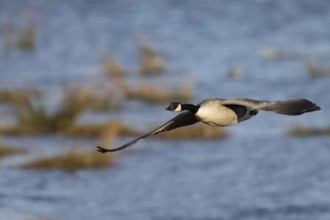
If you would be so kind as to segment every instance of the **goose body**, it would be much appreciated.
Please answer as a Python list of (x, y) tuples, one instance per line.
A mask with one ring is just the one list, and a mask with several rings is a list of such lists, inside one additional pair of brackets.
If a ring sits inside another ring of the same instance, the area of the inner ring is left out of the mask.
[(119, 147), (111, 149), (108, 149), (98, 146), (98, 151), (102, 153), (118, 151), (128, 147), (152, 135), (167, 131), (201, 122), (211, 126), (220, 126), (222, 127), (235, 125), (241, 122), (256, 116), (259, 110), (266, 111), (271, 111), (275, 113), (287, 115), (298, 115), (309, 112), (320, 110), (320, 107), (306, 99), (294, 99), (283, 101), (262, 101), (250, 99), (231, 99), (211, 98), (203, 101), (196, 105), (192, 104), (184, 104), (177, 102), (173, 102), (165, 109), (174, 112), (183, 112), (178, 115), (164, 124), (152, 131), (129, 142)]
[(245, 106), (232, 105), (226, 106), (222, 104), (223, 99), (208, 99), (198, 104), (201, 106), (198, 110), (195, 115), (198, 120), (208, 125), (215, 126), (223, 126), (221, 127), (235, 125), (239, 123), (252, 117), (257, 114), (257, 111), (251, 109)]

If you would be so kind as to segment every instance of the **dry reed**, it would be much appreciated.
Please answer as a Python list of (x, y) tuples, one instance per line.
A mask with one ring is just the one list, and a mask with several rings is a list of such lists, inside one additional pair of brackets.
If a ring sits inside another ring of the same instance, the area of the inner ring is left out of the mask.
[(74, 126), (71, 127), (63, 131), (63, 134), (71, 136), (82, 137), (97, 137), (101, 135), (105, 132), (109, 130), (114, 131), (117, 135), (122, 136), (130, 136), (139, 135), (142, 133), (141, 132), (129, 126), (124, 123), (118, 121), (116, 122), (109, 122), (101, 124), (85, 124)]
[(14, 25), (11, 23), (7, 23), (3, 26), (4, 40), (4, 47), (6, 51), (8, 51), (14, 48), (18, 48), (18, 49), (26, 51), (34, 49), (36, 45), (36, 42), (39, 30), (39, 26), (35, 23), (30, 22), (25, 24), (24, 25), (23, 23), (21, 27), (15, 28), (19, 30), (15, 31)]
[(292, 136), (302, 137), (315, 136), (329, 136), (330, 134), (330, 127), (326, 128), (315, 128), (300, 126), (293, 126), (295, 127), (291, 127), (288, 131), (288, 134)]
[(115, 158), (115, 154), (111, 154), (103, 155), (95, 151), (85, 152), (80, 152), (80, 153), (73, 149), (72, 149), (67, 152), (61, 155), (51, 156), (43, 158), (37, 159), (28, 163), (23, 165), (22, 168), (29, 169), (35, 169), (39, 170), (50, 169), (57, 169), (66, 171), (71, 172), (77, 171), (79, 169), (98, 169), (107, 167), (113, 164)]
[(131, 89), (126, 86), (125, 87), (124, 94), (125, 92), (125, 97), (129, 99), (135, 99), (142, 100), (149, 103), (165, 103), (170, 102), (174, 100), (177, 101), (186, 102), (191, 100), (192, 98), (192, 85), (190, 81), (186, 81), (183, 85), (181, 91), (176, 89), (174, 89), (168, 90), (146, 84), (139, 84), (136, 90), (132, 89)]
[(117, 79), (125, 77), (127, 74), (127, 73), (122, 64), (116, 59), (115, 59), (113, 55), (106, 51), (104, 52), (103, 53), (103, 60), (105, 72), (105, 74), (109, 77)]
[(42, 92), (35, 90), (27, 90), (19, 89), (21, 90), (4, 89), (0, 89), (0, 103), (5, 103), (18, 105), (22, 106), (26, 105), (30, 103), (32, 99), (42, 97)]
[(318, 63), (309, 61), (310, 62), (305, 62), (305, 66), (307, 70), (307, 72), (311, 78), (315, 78), (329, 76), (330, 74), (330, 67), (326, 67), (319, 64)]
[(26, 152), (24, 150), (15, 148), (10, 146), (8, 146), (2, 143), (0, 143), (0, 158), (5, 156), (19, 154)]
[(152, 45), (149, 42), (145, 41), (139, 41), (139, 46), (140, 62), (139, 73), (142, 75), (157, 75), (165, 72), (166, 68), (165, 66), (166, 64), (165, 60), (160, 54), (156, 52)]

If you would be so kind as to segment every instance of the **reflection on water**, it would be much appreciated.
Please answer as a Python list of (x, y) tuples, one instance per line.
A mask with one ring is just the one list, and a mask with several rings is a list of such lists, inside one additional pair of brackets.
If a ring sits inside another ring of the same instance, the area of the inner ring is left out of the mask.
[[(25, 171), (16, 167), (6, 159), (0, 169), (0, 219), (24, 219), (41, 216), (57, 219), (116, 219), (120, 220), (137, 219), (145, 220), (214, 219), (293, 219), (330, 219), (330, 213), (330, 159), (329, 137), (319, 137), (302, 139), (289, 137), (284, 134), (288, 125), (303, 124), (314, 126), (329, 126), (329, 77), (318, 79), (310, 79), (304, 66), (305, 59), (317, 59), (321, 62), (330, 58), (330, 51), (328, 23), (330, 18), (328, 1), (258, 1), (234, 3), (230, 1), (134, 1), (130, 0), (118, 1), (33, 1), (26, 7), (15, 1), (0, 0), (0, 18), (3, 23), (9, 20), (17, 23), (31, 17), (36, 20), (40, 28), (34, 51), (12, 50), (6, 53), (2, 47), (0, 61), (1, 87), (37, 87), (50, 92), (49, 100), (56, 99), (63, 83), (89, 82), (102, 72), (100, 65), (101, 52), (105, 48), (117, 56), (126, 67), (132, 71), (137, 70), (136, 39), (140, 37), (151, 40), (167, 59), (168, 73), (163, 80), (176, 85), (183, 77), (192, 78), (195, 83), (195, 102), (208, 97), (246, 97), (262, 99), (287, 99), (295, 97), (304, 97), (314, 101), (322, 107), (322, 111), (295, 117), (287, 117), (263, 112), (253, 119), (228, 129), (232, 136), (224, 140), (181, 141), (149, 139), (134, 146), (134, 150), (120, 153), (120, 159), (115, 167), (98, 171), (82, 170), (73, 175), (58, 171)], [(135, 122), (142, 128), (162, 123), (174, 115), (163, 112), (163, 106), (151, 106), (134, 102), (115, 114), (120, 118)], [(64, 146), (72, 140), (55, 139), (51, 137), (21, 138), (1, 137), (15, 146), (37, 145), (40, 152), (58, 152), (57, 146)], [(299, 51), (299, 56), (278, 57), (274, 59), (266, 59), (259, 54), (267, 47), (276, 47), (288, 51)], [(241, 80), (230, 79), (227, 75), (228, 70), (240, 68), (245, 72)], [(99, 140), (83, 143), (87, 146), (95, 146)], [(0, 41), (5, 35), (1, 31)], [(118, 144), (126, 140), (118, 140)]]

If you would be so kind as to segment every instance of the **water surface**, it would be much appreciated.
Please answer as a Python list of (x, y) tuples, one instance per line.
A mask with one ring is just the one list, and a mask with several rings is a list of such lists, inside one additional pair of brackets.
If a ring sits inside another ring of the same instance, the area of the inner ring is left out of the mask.
[[(329, 125), (330, 94), (329, 89), (330, 78), (310, 79), (304, 66), (302, 59), (328, 60), (330, 55), (330, 32), (328, 26), (330, 19), (330, 2), (325, 0), (313, 1), (267, 1), (263, 0), (243, 1), (155, 1), (149, 0), (97, 1), (26, 1), (26, 5), (18, 1), (0, 0), (0, 19), (4, 22), (9, 20), (18, 23), (27, 18), (35, 19), (40, 26), (36, 49), (30, 52), (15, 50), (2, 53), (0, 61), (0, 86), (7, 88), (39, 88), (49, 92), (50, 103), (58, 98), (64, 85), (91, 81), (102, 75), (101, 54), (104, 49), (111, 51), (132, 73), (138, 68), (137, 38), (148, 39), (167, 58), (169, 72), (161, 81), (178, 87), (184, 78), (191, 78), (194, 83), (195, 103), (209, 97), (237, 98), (242, 97), (261, 99), (288, 99), (296, 97), (304, 97), (314, 101), (322, 107), (322, 111), (295, 117), (288, 117), (262, 112), (254, 119), (228, 129), (231, 136), (224, 140), (182, 141), (146, 140), (134, 146), (134, 150), (122, 152), (115, 167), (96, 171), (82, 170), (73, 175), (58, 171), (25, 171), (14, 166), (15, 162), (2, 161), (0, 169), (0, 219), (25, 219), (29, 217), (44, 216), (54, 219), (75, 220), (105, 219), (128, 220), (184, 220), (257, 220), (261, 219), (288, 220), (330, 219), (330, 142), (328, 137), (296, 138), (286, 136), (286, 129), (293, 124), (324, 127)], [(121, 110), (109, 117), (123, 118), (141, 128), (149, 129), (173, 117), (173, 113), (163, 112), (164, 106), (149, 106), (142, 102), (126, 103)], [(40, 154), (57, 152), (74, 141), (51, 137), (22, 138), (1, 137), (7, 142), (20, 147), (34, 146)], [(267, 59), (261, 56), (260, 50), (270, 46), (301, 54), (300, 58)], [(234, 66), (243, 69), (245, 74), (242, 80), (233, 80), (225, 73)], [(97, 145), (100, 140), (90, 140), (82, 143), (87, 147)], [(129, 139), (123, 138), (116, 141), (119, 145)]]

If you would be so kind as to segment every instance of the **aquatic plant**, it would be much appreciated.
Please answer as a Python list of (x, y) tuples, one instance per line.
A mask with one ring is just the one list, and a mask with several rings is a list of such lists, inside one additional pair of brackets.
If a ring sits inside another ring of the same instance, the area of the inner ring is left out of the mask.
[(24, 153), (25, 151), (21, 149), (13, 148), (15, 147), (8, 146), (0, 142), (0, 158), (6, 156), (11, 155)]
[(330, 127), (324, 128), (317, 128), (307, 127), (299, 125), (298, 126), (294, 126), (292, 127), (288, 130), (288, 134), (292, 136), (302, 137), (315, 136), (329, 136), (330, 134)]
[(242, 79), (245, 73), (243, 69), (236, 67), (232, 68), (227, 71), (227, 76), (230, 78), (238, 80), (238, 79)]
[(2, 132), (9, 132), (25, 134), (48, 133), (58, 133), (61, 131), (74, 125), (79, 115), (83, 112), (86, 104), (82, 102), (69, 92), (63, 99), (59, 104), (57, 108), (53, 112), (49, 112), (47, 108), (41, 99), (36, 99), (27, 103), (26, 105), (22, 106), (18, 109), (17, 121), (16, 125), (8, 128), (2, 128)]
[(36, 23), (30, 22), (27, 23), (23, 24), (22, 23), (21, 27), (16, 27), (17, 31), (16, 32), (14, 26), (12, 23), (8, 23), (4, 24), (3, 28), (4, 38), (4, 43), (3, 43), (5, 51), (9, 51), (14, 48), (19, 48), (17, 49), (28, 51), (26, 50), (31, 50), (35, 47), (39, 29), (39, 27)]
[[(165, 89), (159, 88), (159, 85), (155, 86), (143, 82), (141, 78), (140, 78), (138, 83), (131, 84), (127, 82), (126, 75), (127, 77), (127, 72), (121, 64), (108, 52), (103, 52), (106, 74), (109, 81), (108, 85), (113, 85), (116, 89), (116, 94), (120, 90), (124, 98), (130, 99), (141, 100), (145, 101), (149, 103), (164, 103), (175, 100), (184, 102), (192, 100), (192, 84), (190, 80), (185, 81), (179, 89), (175, 88)], [(147, 75), (158, 74), (165, 71), (165, 61), (153, 48), (149, 42), (145, 41), (139, 41), (140, 61), (140, 66), (139, 73), (143, 75)]]
[(142, 133), (136, 129), (131, 126), (125, 124), (125, 123), (118, 121), (114, 121), (116, 122), (108, 122), (101, 124), (90, 123), (88, 124), (86, 123), (74, 126), (71, 127), (65, 130), (65, 134), (70, 136), (83, 137), (98, 137), (108, 130), (111, 130), (113, 134), (114, 132), (119, 136), (128, 136), (141, 135)]
[(29, 23), (20, 30), (17, 40), (17, 47), (22, 50), (31, 50), (35, 47), (36, 43), (37, 36), (39, 28), (36, 24), (30, 23)]
[(298, 49), (292, 50), (285, 50), (275, 46), (267, 46), (269, 47), (264, 47), (260, 52), (261, 56), (268, 59), (300, 59), (302, 58), (304, 54), (299, 50)]
[[(16, 124), (9, 126), (0, 126), (0, 133), (11, 134), (28, 134), (53, 133), (64, 134), (68, 132), (72, 132), (77, 120), (82, 113), (89, 109), (100, 111), (110, 110), (117, 107), (117, 103), (106, 93), (100, 94), (99, 90), (89, 87), (82, 87), (84, 88), (69, 89), (64, 91), (63, 98), (57, 106), (57, 108), (52, 111), (48, 111), (47, 107), (44, 103), (41, 97), (35, 98), (33, 100), (29, 99), (29, 96), (17, 96), (16, 102), (23, 103), (17, 110), (17, 120)], [(82, 130), (78, 128), (72, 133), (77, 133), (77, 130)], [(0, 91), (0, 97), (9, 97), (5, 95), (2, 96)]]
[(70, 96), (68, 99), (62, 103), (58, 109), (52, 113), (48, 112), (45, 106), (41, 104), (37, 105), (30, 104), (23, 107), (19, 109), (18, 121), (16, 127), (17, 130), (23, 133), (33, 134), (36, 133), (45, 133), (58, 132), (69, 127), (73, 126), (73, 125), (80, 114), (81, 114), (82, 110), (81, 106), (80, 106), (72, 100), (70, 105)]
[(100, 111), (107, 111), (117, 109), (119, 106), (121, 101), (121, 97), (117, 95), (113, 88), (111, 86), (99, 84), (95, 83), (87, 86), (77, 86), (73, 88), (70, 88), (65, 91), (64, 96), (67, 97), (64, 101), (69, 101), (69, 102), (73, 101), (77, 108), (81, 108), (81, 111), (87, 110)]
[(38, 98), (42, 97), (42, 92), (40, 91), (29, 89), (21, 89), (17, 90), (9, 89), (0, 89), (0, 103), (4, 103), (18, 105), (22, 106), (26, 105), (30, 103), (32, 99)]
[(153, 47), (150, 42), (140, 40), (139, 42), (139, 46), (140, 62), (139, 73), (142, 75), (157, 75), (165, 72), (166, 68), (165, 66), (166, 64), (165, 59), (158, 53), (156, 51)]
[(192, 94), (192, 85), (190, 81), (186, 81), (182, 86), (182, 90), (174, 89), (170, 89), (168, 90), (159, 88), (159, 87), (149, 85), (144, 83), (140, 83), (136, 89), (132, 89), (127, 86), (126, 86), (124, 91), (125, 95), (126, 98), (131, 99), (137, 99), (145, 101), (149, 103), (166, 103), (174, 100), (179, 101), (186, 102), (191, 100), (193, 95)]
[(307, 61), (309, 62), (305, 62), (305, 66), (308, 74), (311, 78), (316, 78), (321, 77), (330, 76), (330, 67), (327, 67), (317, 63), (314, 61)]
[(113, 55), (106, 51), (104, 51), (103, 54), (103, 61), (105, 72), (106, 75), (112, 78), (118, 79), (119, 78), (124, 78), (127, 73), (122, 64), (116, 59), (115, 59)]
[(95, 151), (85, 152), (79, 152), (74, 149), (72, 149), (62, 154), (41, 158), (35, 160), (22, 165), (22, 168), (29, 169), (35, 169), (39, 170), (50, 169), (57, 169), (66, 171), (71, 172), (77, 171), (79, 169), (98, 169), (107, 167), (113, 164), (115, 158), (115, 154), (102, 155)]

